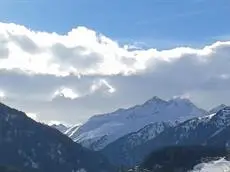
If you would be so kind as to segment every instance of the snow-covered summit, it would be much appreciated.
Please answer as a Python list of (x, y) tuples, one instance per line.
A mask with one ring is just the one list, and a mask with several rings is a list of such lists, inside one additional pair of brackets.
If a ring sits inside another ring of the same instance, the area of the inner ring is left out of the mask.
[(158, 122), (169, 122), (174, 123), (177, 121), (181, 122), (191, 118), (201, 116), (208, 113), (204, 110), (196, 107), (190, 100), (181, 98), (175, 98), (168, 101), (163, 100), (157, 97), (152, 98), (141, 105), (137, 105), (127, 109), (120, 109), (116, 111), (111, 113), (93, 116), (74, 133), (71, 138), (75, 141), (82, 144), (84, 146), (95, 150), (99, 150), (104, 148), (105, 146), (121, 137), (130, 133), (135, 132), (141, 129), (147, 125), (151, 123)]

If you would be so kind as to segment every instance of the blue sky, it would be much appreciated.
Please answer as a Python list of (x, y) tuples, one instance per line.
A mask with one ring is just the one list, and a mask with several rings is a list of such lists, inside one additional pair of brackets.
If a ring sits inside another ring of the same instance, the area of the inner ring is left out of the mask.
[(79, 26), (85, 26), (103, 34), (122, 43), (136, 42), (139, 44), (144, 44), (151, 47), (164, 48), (175, 47), (179, 45), (187, 45), (195, 47), (221, 39), (229, 38), (230, 32), (230, 23), (228, 17), (230, 14), (230, 0), (141, 0), (109, 0), (54, 0), (0, 0), (0, 21), (8, 22), (12, 22), (23, 25), (36, 30), (42, 30), (50, 32), (66, 33), (73, 28)]

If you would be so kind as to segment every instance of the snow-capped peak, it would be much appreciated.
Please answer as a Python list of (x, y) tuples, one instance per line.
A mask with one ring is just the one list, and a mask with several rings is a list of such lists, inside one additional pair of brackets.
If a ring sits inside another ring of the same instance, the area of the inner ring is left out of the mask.
[(154, 97), (141, 105), (137, 105), (127, 109), (120, 109), (111, 113), (93, 116), (83, 125), (74, 132), (72, 132), (71, 137), (73, 140), (89, 148), (93, 145), (95, 150), (97, 146), (100, 149), (104, 148), (108, 144), (127, 134), (138, 131), (147, 125), (151, 123), (160, 122), (168, 122), (172, 123), (181, 122), (194, 117), (202, 116), (207, 114), (207, 112), (203, 110), (198, 108), (192, 103), (188, 99), (176, 98), (172, 99), (168, 101), (163, 100), (158, 97)]

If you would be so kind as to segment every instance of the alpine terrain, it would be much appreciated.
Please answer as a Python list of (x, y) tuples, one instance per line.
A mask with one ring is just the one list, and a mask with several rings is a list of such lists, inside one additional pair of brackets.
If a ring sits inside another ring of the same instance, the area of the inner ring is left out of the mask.
[[(136, 137), (134, 133), (139, 131), (138, 137), (141, 137), (139, 142), (144, 142), (154, 137), (158, 134), (162, 132), (164, 129), (191, 118), (205, 115), (208, 112), (195, 106), (190, 100), (186, 99), (178, 98), (172, 99), (168, 101), (163, 100), (157, 97), (153, 97), (153, 98), (145, 102), (144, 104), (135, 106), (127, 109), (119, 109), (116, 111), (111, 113), (93, 116), (73, 133), (67, 134), (69, 136), (76, 142), (87, 148), (94, 150), (101, 150), (111, 143), (122, 137), (132, 133), (132, 137), (136, 138), (135, 144), (139, 144)], [(132, 145), (131, 141), (129, 141)]]
[(122, 143), (127, 143), (127, 140), (123, 138), (116, 141), (105, 148), (102, 152), (109, 158), (110, 162), (115, 164), (119, 166), (125, 166), (129, 167), (137, 165), (143, 162), (146, 157), (152, 152), (165, 148), (175, 146), (203, 146), (219, 148), (229, 149), (230, 141), (230, 135), (227, 133), (230, 133), (230, 107), (227, 106), (220, 110), (216, 113), (200, 117), (193, 118), (179, 124), (173, 127), (168, 128), (155, 137), (151, 139), (146, 142), (135, 147), (126, 146)]

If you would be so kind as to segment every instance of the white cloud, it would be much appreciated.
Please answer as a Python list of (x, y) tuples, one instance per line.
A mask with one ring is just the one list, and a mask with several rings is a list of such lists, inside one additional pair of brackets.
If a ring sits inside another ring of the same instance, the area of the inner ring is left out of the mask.
[(27, 73), (40, 74), (49, 74), (59, 76), (64, 76), (72, 74), (79, 75), (110, 75), (121, 74), (125, 75), (138, 73), (149, 68), (149, 61), (156, 65), (159, 61), (171, 62), (170, 61), (186, 56), (192, 56), (197, 57), (197, 61), (206, 61), (211, 54), (220, 47), (229, 46), (230, 42), (218, 42), (210, 46), (207, 46), (202, 49), (197, 49), (186, 47), (181, 47), (168, 50), (159, 51), (155, 49), (139, 50), (128, 49), (127, 46), (122, 47), (116, 42), (103, 35), (84, 27), (79, 27), (69, 32), (65, 35), (60, 35), (56, 33), (50, 33), (34, 31), (19, 25), (0, 23), (0, 36), (0, 43), (5, 45), (1, 46), (0, 55), (0, 69), (19, 69)]
[[(43, 122), (48, 124), (47, 125), (51, 126), (54, 125), (60, 125), (61, 124), (67, 127), (72, 127), (72, 125), (67, 123), (64, 121), (58, 121), (52, 120), (48, 122)], [(80, 125), (80, 124), (79, 123), (79, 125)]]
[(2, 91), (0, 91), (0, 99), (4, 98), (5, 97), (5, 93)]
[[(108, 75), (133, 70), (132, 68), (128, 68), (118, 61), (122, 55), (128, 53), (122, 48), (120, 48), (118, 44), (106, 37), (84, 27), (79, 27), (71, 31), (65, 35), (59, 35), (55, 33), (36, 32), (15, 24), (8, 24), (0, 23), (0, 34), (4, 35), (4, 40), (6, 40), (9, 53), (7, 58), (1, 59), (0, 69), (19, 69), (27, 73), (44, 74), (50, 74), (59, 76), (63, 76), (71, 74), (99, 74)], [(2, 50), (1, 52), (6, 52)]]
[(189, 93), (184, 93), (184, 94), (177, 96), (173, 96), (173, 98), (179, 98), (186, 99), (190, 99), (190, 97), (191, 97)]
[(27, 116), (34, 120), (38, 120), (37, 115), (36, 113), (26, 113)]
[(121, 107), (127, 107), (141, 103), (154, 95), (167, 99), (174, 96), (187, 97), (202, 107), (209, 108), (214, 105), (222, 103), (229, 104), (230, 100), (229, 96), (230, 74), (230, 41), (217, 42), (199, 49), (188, 47), (179, 47), (160, 51), (154, 48), (146, 49), (136, 48), (131, 45), (122, 46), (117, 42), (99, 33), (84, 27), (79, 27), (72, 30), (64, 35), (53, 33), (34, 31), (23, 26), (12, 24), (0, 23), (0, 86), (5, 103), (25, 111), (39, 114), (39, 120), (44, 121), (56, 120), (71, 123), (83, 122), (89, 117), (94, 114), (111, 111)]
[(75, 99), (79, 97), (80, 96), (76, 93), (70, 88), (67, 88), (63, 87), (55, 91), (54, 96), (55, 97), (59, 96), (72, 99)]
[(99, 79), (98, 81), (94, 82), (94, 83), (91, 87), (91, 91), (94, 92), (95, 92), (99, 90), (105, 91), (110, 93), (114, 93), (116, 90), (113, 86), (108, 83), (109, 82), (104, 79)]

